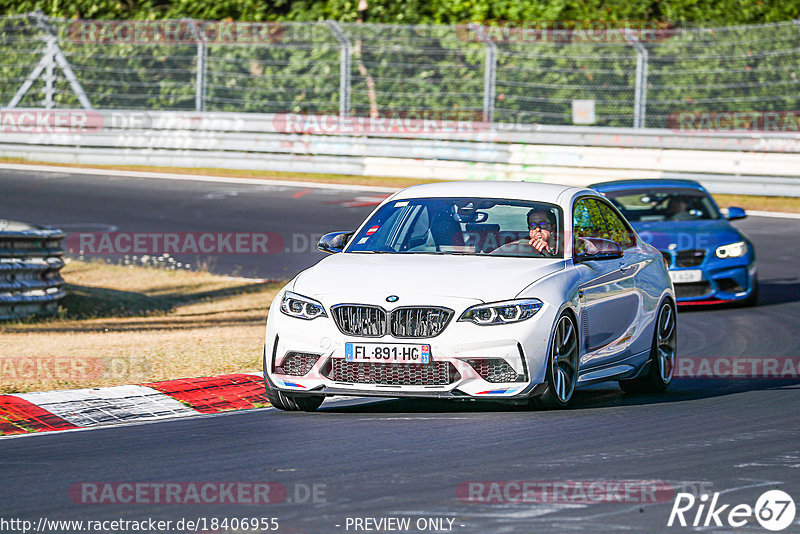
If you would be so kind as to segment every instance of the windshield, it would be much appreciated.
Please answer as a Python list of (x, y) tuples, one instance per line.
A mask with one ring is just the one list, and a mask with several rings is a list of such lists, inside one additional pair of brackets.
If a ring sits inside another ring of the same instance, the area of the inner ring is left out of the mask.
[(721, 216), (715, 205), (706, 193), (697, 189), (685, 188), (665, 188), (652, 190), (637, 189), (613, 191), (603, 193), (623, 214), (631, 222), (653, 222), (687, 220), (702, 220), (719, 219)]
[(382, 206), (352, 240), (346, 252), (485, 255), (531, 257), (563, 257), (563, 219), (561, 209), (554, 204), (517, 200), (458, 197), (460, 198), (423, 198), (392, 201)]

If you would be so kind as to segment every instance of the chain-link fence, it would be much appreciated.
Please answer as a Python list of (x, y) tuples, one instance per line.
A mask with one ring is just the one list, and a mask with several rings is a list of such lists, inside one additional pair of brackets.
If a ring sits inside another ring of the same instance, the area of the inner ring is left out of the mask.
[(539, 32), (513, 32), (500, 39), (476, 26), (407, 26), (328, 22), (312, 23), (249, 23), (77, 21), (33, 15), (0, 18), (0, 106), (21, 107), (260, 112), (282, 112), (365, 115), (414, 112), (471, 112), (493, 122), (562, 125), (575, 123), (575, 102), (591, 107), (587, 122), (598, 126), (664, 128), (679, 112), (795, 112), (800, 109), (800, 22), (722, 28), (664, 29), (651, 34), (607, 32), (589, 40), (569, 31), (563, 39)]

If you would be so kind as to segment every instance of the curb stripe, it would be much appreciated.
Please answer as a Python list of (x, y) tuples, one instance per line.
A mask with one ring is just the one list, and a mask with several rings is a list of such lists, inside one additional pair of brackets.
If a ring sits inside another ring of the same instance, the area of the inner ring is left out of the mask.
[(0, 400), (0, 434), (7, 435), (25, 433), (32, 431), (44, 431), (73, 429), (79, 427), (48, 411), (22, 398), (12, 395), (1, 395)]
[(41, 431), (70, 430), (103, 425), (203, 414), (215, 414), (221, 412), (270, 406), (265, 393), (262, 373), (240, 373), (228, 375), (173, 380), (147, 384), (0, 395), (0, 435), (13, 435)]
[(159, 391), (175, 399), (201, 413), (216, 413), (228, 410), (248, 409), (270, 404), (265, 393), (263, 378), (259, 376), (248, 374), (233, 374), (223, 376), (185, 379), (153, 383), (143, 385)]
[(124, 421), (194, 415), (193, 410), (151, 388), (134, 385), (18, 394), (17, 396), (39, 406), (80, 427)]

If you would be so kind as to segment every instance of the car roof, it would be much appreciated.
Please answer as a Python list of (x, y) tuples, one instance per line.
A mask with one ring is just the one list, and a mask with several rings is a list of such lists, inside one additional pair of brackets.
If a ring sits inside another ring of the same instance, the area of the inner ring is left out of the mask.
[(558, 184), (502, 181), (457, 181), (417, 185), (409, 187), (400, 191), (390, 198), (394, 200), (408, 198), (433, 197), (477, 197), (514, 199), (527, 200), (560, 204), (562, 196), (565, 192), (570, 192), (569, 198), (580, 192), (598, 194), (594, 191), (584, 188)]
[(598, 191), (605, 192), (629, 189), (645, 189), (650, 190), (662, 188), (688, 188), (705, 191), (705, 188), (699, 183), (693, 180), (677, 179), (631, 179), (629, 180), (620, 180), (603, 182), (590, 185), (589, 187)]

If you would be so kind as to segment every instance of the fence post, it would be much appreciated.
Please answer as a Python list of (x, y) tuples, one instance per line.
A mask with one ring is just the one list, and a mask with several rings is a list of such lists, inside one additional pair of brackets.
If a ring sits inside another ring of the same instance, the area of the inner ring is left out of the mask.
[(471, 23), (468, 30), (473, 31), (479, 36), (480, 41), (484, 43), (485, 47), (484, 76), (483, 101), (483, 120), (490, 123), (494, 123), (494, 117), (496, 94), (497, 47), (493, 40), (487, 37), (482, 25), (475, 23)]
[(195, 107), (197, 112), (205, 111), (206, 83), (207, 55), (207, 49), (206, 44), (200, 37), (197, 44), (197, 61)]
[(351, 97), (351, 45), (347, 37), (335, 21), (326, 21), (332, 33), (335, 37), (340, 47), (340, 80), (339, 103), (339, 115), (343, 117), (350, 115)]
[(47, 32), (48, 36), (48, 46), (52, 48), (53, 53), (52, 57), (61, 69), (79, 100), (82, 107), (89, 110), (93, 108), (86, 94), (63, 53), (58, 43), (58, 39), (57, 34), (49, 23), (48, 18), (40, 11), (36, 11), (35, 17), (39, 26)]
[(43, 78), (45, 83), (44, 99), (43, 106), (46, 109), (52, 109), (54, 106), (54, 92), (55, 70), (55, 53), (52, 40), (48, 39), (47, 45), (44, 58), (46, 58), (46, 64)]
[(483, 108), (484, 120), (490, 124), (494, 122), (494, 117), (496, 94), (496, 78), (497, 56), (497, 48), (495, 43), (488, 39), (485, 43), (484, 85)]
[(195, 86), (195, 111), (200, 112), (205, 111), (206, 92), (207, 84), (207, 45), (203, 34), (197, 24), (193, 19), (185, 18), (180, 21), (192, 25), (194, 29), (194, 33), (197, 37), (196, 67)]
[(626, 37), (636, 52), (637, 57), (635, 77), (634, 116), (633, 128), (645, 128), (646, 112), (647, 84), (648, 72), (648, 52), (645, 46), (630, 31), (626, 31)]
[(82, 107), (89, 110), (93, 108), (87, 96), (65, 57), (58, 44), (57, 34), (50, 25), (46, 17), (40, 10), (29, 15), (35, 22), (38, 27), (47, 33), (45, 40), (46, 46), (44, 55), (8, 104), (7, 108), (13, 108), (17, 106), (36, 80), (47, 69), (45, 81), (46, 85), (45, 100), (45, 106), (49, 100), (52, 108), (53, 103), (52, 98), (54, 94), (54, 89), (52, 85), (53, 78), (54, 62), (61, 69), (79, 100)]

